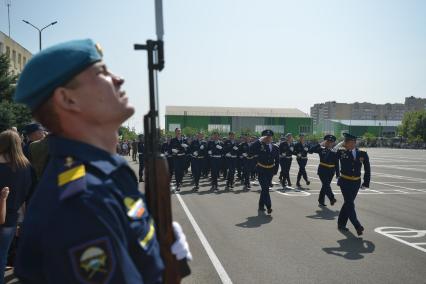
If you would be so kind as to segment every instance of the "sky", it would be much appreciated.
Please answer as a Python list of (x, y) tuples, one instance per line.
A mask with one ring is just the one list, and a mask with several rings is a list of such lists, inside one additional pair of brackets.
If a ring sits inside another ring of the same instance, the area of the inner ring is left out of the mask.
[[(163, 0), (164, 14), (165, 69), (159, 74), (159, 96), (161, 120), (163, 129), (165, 105), (218, 106), (236, 107), (297, 108), (308, 114), (312, 104), (328, 101), (348, 102), (403, 103), (406, 96), (426, 97), (426, 0), (263, 0)], [(137, 112), (125, 124), (141, 132), (143, 127), (142, 116), (148, 111), (148, 87), (146, 52), (133, 50), (133, 43), (143, 43), (148, 39), (155, 39), (154, 0), (124, 0), (120, 1), (88, 0), (59, 1), (49, 0), (11, 0), (11, 37), (33, 53), (38, 52), (38, 31), (21, 21), (26, 20), (41, 28), (54, 20), (59, 23), (43, 31), (43, 47), (72, 39), (91, 38), (103, 47), (104, 59), (110, 70), (125, 78), (124, 88)], [(7, 8), (4, 0), (0, 4), (0, 30), (8, 34)]]

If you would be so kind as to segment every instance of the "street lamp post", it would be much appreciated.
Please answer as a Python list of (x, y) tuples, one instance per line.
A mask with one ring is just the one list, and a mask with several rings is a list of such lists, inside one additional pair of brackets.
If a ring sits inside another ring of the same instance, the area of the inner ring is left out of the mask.
[(56, 25), (57, 21), (55, 21), (49, 24), (42, 28), (41, 29), (37, 27), (28, 21), (24, 20), (21, 20), (25, 23), (33, 27), (38, 30), (39, 34), (39, 49), (41, 52), (42, 46), (42, 31), (50, 26)]

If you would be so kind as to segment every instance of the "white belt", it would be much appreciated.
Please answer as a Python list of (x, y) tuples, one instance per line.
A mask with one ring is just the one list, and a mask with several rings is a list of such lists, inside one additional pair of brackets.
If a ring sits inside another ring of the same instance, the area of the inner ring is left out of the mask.
[(220, 158), (223, 156), (219, 155), (213, 155), (211, 157), (216, 158)]
[(177, 156), (183, 156), (187, 154), (184, 153), (179, 153), (181, 154), (177, 154)]

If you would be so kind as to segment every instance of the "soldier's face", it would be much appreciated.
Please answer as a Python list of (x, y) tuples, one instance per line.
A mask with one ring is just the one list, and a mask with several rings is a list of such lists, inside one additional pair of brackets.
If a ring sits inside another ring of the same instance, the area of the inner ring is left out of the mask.
[(334, 142), (332, 141), (326, 140), (324, 146), (327, 148), (332, 148), (334, 144)]
[(230, 134), (229, 137), (230, 140), (235, 140), (235, 134)]
[(70, 95), (69, 98), (74, 100), (74, 106), (73, 111), (77, 110), (80, 117), (84, 117), (85, 121), (94, 125), (104, 126), (117, 124), (120, 125), (134, 113), (134, 108), (128, 104), (128, 98), (123, 90), (121, 90), (124, 80), (109, 71), (103, 62), (97, 62), (78, 74), (74, 79), (76, 83), (74, 87), (67, 89)]
[(288, 142), (291, 143), (293, 142), (293, 137), (291, 136), (290, 135), (287, 139)]
[(356, 141), (352, 140), (347, 140), (346, 142), (345, 140), (345, 145), (346, 149), (351, 150), (353, 150), (356, 146)]
[(179, 129), (175, 131), (176, 138), (177, 136), (179, 138), (181, 135), (181, 130)]

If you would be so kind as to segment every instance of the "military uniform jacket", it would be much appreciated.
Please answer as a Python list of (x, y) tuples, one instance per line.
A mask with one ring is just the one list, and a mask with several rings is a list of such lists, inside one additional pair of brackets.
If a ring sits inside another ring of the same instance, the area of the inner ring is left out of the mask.
[(318, 168), (318, 173), (319, 175), (324, 174), (329, 174), (334, 175), (335, 172), (337, 178), (338, 177), (340, 176), (339, 167), (339, 161), (337, 155), (337, 153), (331, 149), (324, 147), (319, 144), (317, 144), (309, 149), (309, 153), (316, 153), (319, 155), (320, 161)]
[(294, 150), (294, 144), (292, 143), (289, 144), (287, 141), (284, 141), (279, 144), (280, 158), (283, 158), (292, 159), (292, 155), (295, 155)]
[(207, 142), (204, 140), (200, 140), (196, 139), (192, 141), (190, 147), (190, 154), (195, 158), (202, 159), (206, 157), (207, 157)]
[(19, 245), (15, 273), (24, 283), (161, 283), (164, 266), (155, 234), (155, 227), (145, 206), (144, 197), (139, 191), (136, 176), (123, 158), (118, 155), (112, 155), (96, 147), (79, 142), (53, 136), (49, 138), (50, 159), (44, 175), (40, 181), (26, 213)]
[(138, 145), (137, 151), (139, 154), (139, 158), (144, 157), (144, 142), (139, 142)]
[(160, 148), (161, 153), (162, 153), (168, 158), (172, 156), (170, 151), (171, 151), (169, 147), (169, 143), (168, 142), (164, 142), (161, 146), (161, 150)]
[(297, 157), (297, 159), (307, 159), (307, 155), (309, 151), (309, 147), (307, 143), (303, 143), (303, 145), (301, 142), (297, 142), (294, 146), (294, 153)]
[(224, 152), (224, 143), (218, 140), (216, 141), (212, 140), (208, 142), (208, 153), (211, 157), (218, 158), (222, 157)]
[(243, 142), (238, 145), (238, 155), (240, 158), (241, 159), (247, 159), (249, 157), (249, 153), (250, 149), (249, 148), (249, 144), (247, 142)]
[(238, 156), (238, 149), (239, 151), (238, 145), (236, 141), (226, 140), (224, 144), (224, 153), (226, 157), (231, 158), (237, 158)]
[[(176, 157), (179, 156), (185, 156), (189, 150), (189, 146), (186, 139), (181, 137), (182, 138), (178, 139), (176, 137), (170, 140), (170, 150), (172, 154), (172, 156)], [(179, 152), (175, 153), (173, 152), (173, 149), (175, 149)]]
[(369, 187), (370, 180), (371, 176), (371, 172), (369, 159), (368, 155), (366, 151), (360, 150), (357, 148), (355, 149), (356, 157), (353, 157), (352, 151), (346, 150), (347, 149), (342, 147), (337, 150), (337, 157), (340, 161), (340, 166), (341, 178), (349, 180), (353, 180), (355, 181), (361, 179), (361, 170), (362, 164), (364, 167), (364, 179), (363, 186)]
[(279, 163), (279, 147), (271, 143), (272, 147), (271, 151), (269, 145), (266, 144), (262, 142), (259, 141), (261, 140), (257, 140), (251, 144), (250, 145), (250, 151), (254, 154), (258, 156), (257, 159), (257, 166), (260, 168), (268, 170), (273, 170), (273, 171), (275, 175), (278, 171)]

